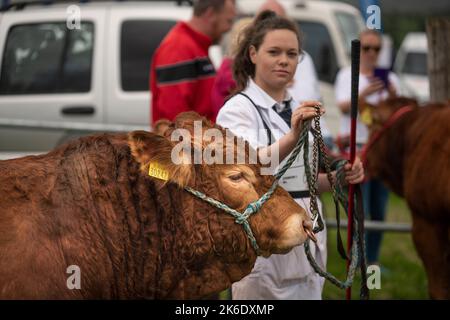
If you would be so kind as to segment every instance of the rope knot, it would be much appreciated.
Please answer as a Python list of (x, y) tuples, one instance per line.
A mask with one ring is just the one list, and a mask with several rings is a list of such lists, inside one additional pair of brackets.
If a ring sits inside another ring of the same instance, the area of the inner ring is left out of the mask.
[(235, 222), (238, 224), (245, 224), (243, 223), (247, 222), (247, 216), (246, 216), (243, 214), (239, 215), (237, 218), (236, 216)]
[(258, 212), (258, 211), (261, 207), (261, 205), (260, 200), (257, 200), (257, 201), (250, 203), (245, 210), (243, 214), (243, 215), (248, 216), (251, 214)]

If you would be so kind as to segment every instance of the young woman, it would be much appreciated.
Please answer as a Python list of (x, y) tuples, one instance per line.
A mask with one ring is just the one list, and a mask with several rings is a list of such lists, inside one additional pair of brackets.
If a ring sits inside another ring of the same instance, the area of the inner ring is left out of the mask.
[[(306, 101), (299, 105), (291, 98), (286, 89), (294, 76), (301, 51), (301, 44), (299, 32), (295, 24), (286, 18), (276, 16), (272, 11), (263, 11), (243, 32), (233, 67), (233, 74), (237, 84), (237, 93), (225, 103), (218, 114), (217, 123), (230, 129), (234, 134), (247, 140), (251, 146), (258, 149), (259, 156), (263, 157), (270, 156), (278, 152), (280, 162), (289, 155), (296, 144), (303, 125), (303, 121), (311, 119), (317, 114), (316, 106), (321, 104), (317, 101)], [(313, 271), (305, 255), (303, 246), (298, 246), (286, 255), (273, 255), (268, 258), (258, 257), (251, 274), (232, 285), (232, 299), (320, 299), (324, 280)], [(284, 176), (281, 184), (304, 209), (309, 210), (309, 194), (305, 179), (302, 155), (297, 160)], [(324, 268), (326, 264), (326, 229), (317, 234), (317, 243), (311, 243), (311, 250), (317, 262)], [(347, 183), (360, 183), (364, 177), (362, 165), (358, 158), (352, 167), (349, 163), (345, 166)], [(325, 175), (319, 174), (318, 181), (319, 193), (330, 189)], [(320, 108), (320, 115), (325, 111)]]

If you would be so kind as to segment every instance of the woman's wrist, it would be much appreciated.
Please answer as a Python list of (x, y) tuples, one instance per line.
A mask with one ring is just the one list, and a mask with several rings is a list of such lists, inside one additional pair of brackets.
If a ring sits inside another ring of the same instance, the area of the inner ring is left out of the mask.
[[(318, 183), (317, 188), (318, 186), (318, 192), (321, 193), (326, 192), (330, 192), (331, 190), (331, 186), (326, 173), (320, 173), (319, 176)], [(336, 181), (336, 171), (332, 171), (331, 173), (332, 177), (332, 180), (335, 185)]]
[(298, 138), (293, 130), (291, 129), (286, 135), (286, 140), (287, 144), (291, 146), (296, 144)]

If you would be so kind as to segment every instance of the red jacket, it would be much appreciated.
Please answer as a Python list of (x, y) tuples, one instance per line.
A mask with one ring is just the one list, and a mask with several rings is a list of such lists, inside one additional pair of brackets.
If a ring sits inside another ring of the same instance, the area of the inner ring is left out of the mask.
[(194, 30), (186, 22), (179, 22), (165, 37), (154, 54), (150, 74), (150, 88), (152, 95), (152, 123), (163, 118), (173, 120), (177, 114), (186, 111), (195, 111), (215, 122), (216, 112), (212, 106), (211, 93), (215, 76), (215, 69), (208, 56), (208, 50), (212, 42), (210, 38)]

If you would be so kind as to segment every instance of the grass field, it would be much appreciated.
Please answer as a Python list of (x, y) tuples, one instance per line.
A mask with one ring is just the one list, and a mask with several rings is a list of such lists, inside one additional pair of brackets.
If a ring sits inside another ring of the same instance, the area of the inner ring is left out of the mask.
[[(410, 233), (402, 233), (386, 232), (382, 244), (380, 256), (381, 265), (388, 269), (385, 273), (382, 268), (381, 277), (381, 290), (370, 290), (370, 299), (428, 299), (426, 275), (421, 262), (415, 250)], [(336, 247), (336, 229), (328, 229), (328, 260), (327, 267), (329, 271), (341, 280), (345, 278), (345, 261), (339, 257)], [(389, 199), (388, 210), (386, 220), (390, 222), (411, 222), (411, 217), (405, 201), (391, 193)], [(327, 281), (324, 288), (323, 299), (345, 299), (345, 291), (338, 288)], [(325, 214), (330, 218), (334, 218), (334, 209), (332, 205), (330, 194), (326, 194), (322, 197), (325, 207)], [(358, 276), (355, 282), (352, 292), (352, 299), (359, 299), (359, 292), (360, 280)], [(344, 242), (347, 237), (345, 231), (342, 235)]]

